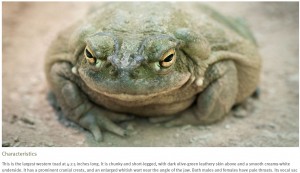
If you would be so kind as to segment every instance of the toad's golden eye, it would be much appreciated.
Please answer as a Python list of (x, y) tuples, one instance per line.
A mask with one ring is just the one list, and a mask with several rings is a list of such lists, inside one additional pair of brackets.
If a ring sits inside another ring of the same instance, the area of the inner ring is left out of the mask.
[(88, 47), (86, 47), (84, 53), (85, 57), (89, 63), (94, 64), (96, 61), (96, 59), (92, 54)]
[(162, 56), (160, 61), (159, 62), (160, 66), (166, 68), (170, 67), (173, 63), (174, 65), (174, 63), (176, 59), (176, 55), (175, 48), (174, 50), (173, 48), (169, 50)]

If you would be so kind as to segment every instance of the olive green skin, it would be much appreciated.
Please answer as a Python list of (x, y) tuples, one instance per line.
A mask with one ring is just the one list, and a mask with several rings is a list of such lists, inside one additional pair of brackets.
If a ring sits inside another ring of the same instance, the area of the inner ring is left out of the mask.
[[(151, 117), (168, 117), (166, 118), (157, 118), (158, 121), (169, 119), (168, 125), (196, 124), (209, 124), (221, 119), (228, 113), (233, 105), (241, 102), (253, 93), (258, 84), (261, 65), (261, 60), (253, 36), (246, 26), (236, 20), (225, 17), (206, 6), (196, 3), (141, 3), (113, 3), (94, 9), (81, 21), (61, 32), (48, 51), (45, 63), (45, 72), (51, 89), (55, 95), (58, 103), (67, 117), (92, 132), (98, 142), (102, 140), (101, 129), (107, 130), (122, 136), (127, 135), (125, 131), (112, 122), (127, 120), (131, 115)], [(169, 49), (174, 49), (176, 53), (176, 61), (169, 67), (160, 66), (161, 58)], [(87, 45), (95, 58), (95, 63), (89, 63), (84, 54)]]

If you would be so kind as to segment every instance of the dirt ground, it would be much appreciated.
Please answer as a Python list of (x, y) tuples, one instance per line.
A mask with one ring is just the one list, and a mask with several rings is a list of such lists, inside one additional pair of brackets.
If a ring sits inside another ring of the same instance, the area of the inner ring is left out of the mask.
[(57, 116), (47, 99), (48, 87), (44, 77), (43, 65), (45, 54), (49, 45), (59, 31), (83, 16), (91, 4), (85, 3), (56, 3), (28, 2), (24, 3), (12, 2), (4, 2), (3, 6), (2, 75), (2, 108), (2, 146), (94, 146), (185, 146), (212, 147), (216, 146), (271, 147), (279, 146), (290, 147), (299, 147), (299, 31), (299, 15), (298, 2), (278, 3), (251, 2), (235, 3), (211, 3), (209, 4), (225, 14), (246, 18), (257, 40), (263, 61), (263, 68), (261, 78), (259, 99), (250, 99), (245, 113), (239, 116), (234, 116), (232, 112), (221, 122), (208, 126), (192, 126), (188, 125), (179, 127), (167, 128), (160, 124), (152, 124), (143, 118), (123, 123), (122, 126), (134, 131), (131, 136), (124, 138), (108, 133), (104, 133), (104, 142), (96, 143), (90, 133)]

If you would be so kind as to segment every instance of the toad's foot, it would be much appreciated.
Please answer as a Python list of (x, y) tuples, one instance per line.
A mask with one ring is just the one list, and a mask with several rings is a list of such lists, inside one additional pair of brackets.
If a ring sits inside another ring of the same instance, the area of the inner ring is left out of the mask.
[[(111, 121), (123, 121), (128, 119), (132, 119), (132, 116), (123, 115), (118, 114), (119, 116), (115, 115), (118, 113), (114, 113), (106, 111), (96, 107), (94, 107), (82, 116), (78, 122), (80, 125), (90, 131), (93, 135), (96, 141), (103, 141), (102, 130), (105, 130), (111, 132), (120, 136), (127, 136), (127, 131), (123, 129)], [(113, 117), (113, 120), (112, 120), (106, 117)]]

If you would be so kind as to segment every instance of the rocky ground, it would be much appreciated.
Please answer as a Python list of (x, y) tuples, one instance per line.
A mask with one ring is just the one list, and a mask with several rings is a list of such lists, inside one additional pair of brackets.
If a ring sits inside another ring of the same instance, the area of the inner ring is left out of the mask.
[(3, 6), (2, 75), (2, 146), (132, 146), (202, 146), (211, 147), (216, 146), (273, 147), (277, 146), (292, 147), (299, 147), (299, 29), (299, 15), (298, 2), (283, 2), (269, 3), (262, 2), (252, 3), (248, 2), (238, 3), (209, 3), (220, 11), (229, 15), (242, 17), (247, 20), (257, 40), (263, 61), (263, 68), (261, 78), (259, 99), (249, 99), (245, 111), (234, 117), (232, 112), (221, 122), (208, 126), (192, 126), (188, 125), (180, 127), (167, 128), (159, 124), (152, 124), (143, 118), (123, 123), (122, 126), (135, 132), (129, 137), (122, 138), (109, 133), (104, 134), (105, 141), (101, 143), (95, 142), (91, 134), (75, 125), (57, 116), (47, 99), (48, 87), (45, 80), (43, 65), (45, 53), (50, 43), (55, 37), (58, 31), (84, 16), (90, 4), (86, 3), (60, 3), (54, 2), (50, 3), (34, 2), (4, 2)]

